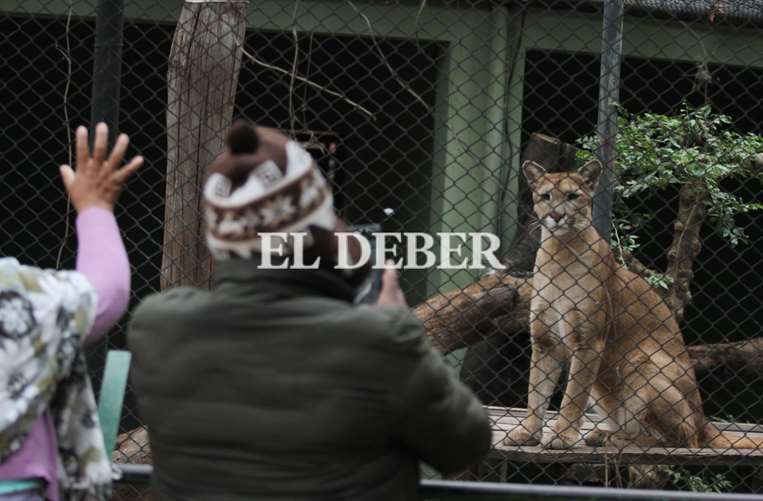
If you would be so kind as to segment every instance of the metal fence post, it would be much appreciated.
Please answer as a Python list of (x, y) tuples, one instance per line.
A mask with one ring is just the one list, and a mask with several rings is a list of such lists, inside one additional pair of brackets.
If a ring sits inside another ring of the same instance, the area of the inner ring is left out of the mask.
[[(90, 137), (92, 147), (96, 123), (103, 121), (109, 126), (109, 149), (114, 143), (119, 125), (120, 95), (124, 15), (124, 0), (98, 0), (96, 12), (94, 55), (91, 94)], [(102, 371), (104, 367), (109, 340), (108, 336), (88, 346), (86, 350), (86, 357), (91, 377), (96, 384), (100, 384)]]
[(91, 101), (91, 129), (100, 121), (106, 122), (109, 127), (109, 144), (113, 144), (118, 129), (121, 79), (123, 29), (124, 19), (124, 0), (99, 0), (97, 4), (95, 44)]
[(615, 147), (617, 132), (617, 122), (622, 51), (624, 6), (622, 0), (606, 0), (604, 4), (601, 49), (597, 133), (599, 140), (598, 156), (602, 163), (603, 169), (594, 197), (593, 218), (594, 226), (603, 238), (609, 239), (615, 179), (614, 168), (616, 154)]

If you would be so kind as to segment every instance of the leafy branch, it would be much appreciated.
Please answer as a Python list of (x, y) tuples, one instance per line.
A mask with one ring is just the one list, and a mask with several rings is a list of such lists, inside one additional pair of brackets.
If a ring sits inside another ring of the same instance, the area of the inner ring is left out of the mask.
[[(722, 114), (714, 113), (709, 105), (696, 108), (685, 106), (674, 116), (651, 113), (632, 115), (621, 111), (616, 147), (617, 153), (615, 197), (613, 221), (613, 247), (624, 262), (638, 252), (640, 245), (637, 233), (656, 218), (655, 212), (638, 210), (633, 202), (660, 194), (671, 188), (679, 188), (679, 203), (672, 244), (668, 250), (668, 268), (664, 274), (646, 269), (645, 278), (655, 287), (668, 292), (668, 300), (681, 319), (684, 307), (691, 299), (689, 290), (693, 261), (701, 248), (700, 229), (705, 223), (732, 247), (749, 241), (747, 234), (737, 223), (737, 215), (763, 210), (763, 204), (747, 201), (726, 189), (724, 183), (755, 178), (763, 181), (763, 171), (758, 163), (763, 149), (763, 136), (733, 131), (731, 118)], [(598, 137), (588, 135), (579, 141), (582, 148), (578, 154), (583, 160), (591, 156), (598, 146)]]
[[(671, 186), (680, 186), (694, 180), (701, 180), (707, 190), (707, 196), (704, 201), (709, 223), (732, 246), (748, 242), (747, 236), (735, 221), (736, 215), (763, 210), (763, 204), (744, 201), (738, 196), (723, 189), (722, 182), (733, 179), (755, 178), (763, 180), (763, 171), (757, 166), (756, 158), (763, 150), (763, 137), (755, 134), (742, 134), (731, 129), (731, 118), (725, 115), (713, 113), (710, 106), (692, 108), (684, 106), (678, 115), (672, 116), (650, 113), (635, 115), (622, 114), (619, 118), (619, 136), (616, 144), (617, 158), (616, 173), (621, 182), (615, 188), (617, 203), (613, 220), (621, 236), (633, 234), (654, 218), (654, 213), (636, 213), (628, 207), (627, 200), (654, 195)], [(580, 140), (581, 148), (579, 155), (584, 158), (589, 157), (599, 144), (596, 136), (588, 136)], [(634, 251), (639, 247), (636, 245), (628, 250)]]

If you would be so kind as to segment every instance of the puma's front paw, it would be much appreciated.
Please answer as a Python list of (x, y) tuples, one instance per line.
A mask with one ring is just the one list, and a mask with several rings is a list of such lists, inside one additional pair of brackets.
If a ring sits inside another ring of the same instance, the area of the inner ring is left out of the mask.
[(578, 446), (583, 445), (582, 437), (579, 432), (572, 431), (568, 432), (559, 432), (555, 431), (544, 440), (543, 447), (551, 449), (566, 449)]
[(610, 438), (611, 432), (603, 430), (599, 428), (594, 428), (585, 435), (585, 441), (586, 445), (593, 447), (603, 446), (607, 443)]
[(520, 425), (509, 431), (503, 441), (504, 445), (509, 446), (534, 446), (540, 444), (540, 433), (530, 433), (526, 428)]

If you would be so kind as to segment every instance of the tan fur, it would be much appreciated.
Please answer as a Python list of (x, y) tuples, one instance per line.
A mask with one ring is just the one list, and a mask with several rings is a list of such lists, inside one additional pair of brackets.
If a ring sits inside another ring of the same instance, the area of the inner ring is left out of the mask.
[(763, 440), (722, 433), (705, 419), (693, 369), (677, 323), (669, 307), (644, 279), (628, 270), (615, 259), (608, 244), (591, 225), (592, 192), (601, 168), (598, 161), (588, 162), (578, 173), (547, 174), (538, 164), (526, 162), (523, 168), (533, 190), (534, 210), (542, 225), (541, 246), (537, 253), (533, 280), (534, 294), (531, 304), (532, 357), (528, 401), (528, 416), (521, 426), (511, 431), (504, 442), (510, 445), (535, 445), (541, 442), (543, 417), (566, 363), (569, 373), (559, 417), (546, 447), (564, 448), (581, 445), (580, 424), (589, 403), (618, 431), (611, 437), (615, 443), (633, 443), (645, 446), (721, 447), (754, 448), (763, 445)]

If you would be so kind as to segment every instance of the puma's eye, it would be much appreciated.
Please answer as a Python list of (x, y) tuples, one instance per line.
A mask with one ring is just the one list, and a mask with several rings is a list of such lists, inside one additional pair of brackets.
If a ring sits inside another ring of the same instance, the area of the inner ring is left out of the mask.
[(545, 193), (541, 193), (540, 196), (541, 199), (546, 201), (550, 200), (551, 196), (550, 193), (546, 192)]
[(580, 197), (580, 193), (576, 193), (572, 192), (574, 193), (568, 193), (566, 197), (569, 200), (575, 200), (579, 198)]

